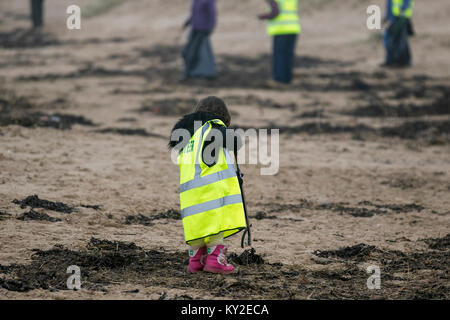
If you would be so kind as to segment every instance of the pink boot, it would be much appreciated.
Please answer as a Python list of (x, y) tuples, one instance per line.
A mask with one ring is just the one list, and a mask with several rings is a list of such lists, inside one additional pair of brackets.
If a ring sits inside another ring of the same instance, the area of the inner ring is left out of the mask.
[(199, 247), (201, 248), (195, 250), (190, 248), (189, 253), (189, 257), (190, 255), (188, 269), (187, 271), (190, 273), (194, 273), (198, 272), (203, 271), (207, 254), (206, 247)]
[(226, 274), (233, 273), (234, 269), (233, 265), (227, 263), (226, 253), (228, 249), (223, 245), (216, 245), (218, 246), (208, 247), (208, 254), (205, 265), (203, 270), (214, 273), (219, 273)]

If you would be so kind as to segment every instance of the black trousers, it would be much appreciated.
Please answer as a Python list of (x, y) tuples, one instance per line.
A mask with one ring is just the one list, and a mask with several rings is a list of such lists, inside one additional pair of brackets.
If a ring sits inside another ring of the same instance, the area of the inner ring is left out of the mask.
[(412, 59), (409, 45), (408, 40), (408, 36), (414, 33), (410, 20), (405, 18), (397, 18), (393, 21), (392, 21), (389, 27), (385, 33), (384, 38), (386, 49), (386, 64), (391, 65), (389, 64), (403, 66), (411, 65)]
[(31, 2), (31, 17), (33, 25), (33, 27), (39, 27), (43, 25), (43, 4), (44, 0), (30, 0)]
[(272, 76), (274, 80), (285, 84), (291, 83), (292, 79), (295, 59), (295, 50), (297, 38), (297, 34), (288, 34), (284, 35), (277, 35), (273, 37), (273, 50), (272, 65), (273, 63), (272, 72)]

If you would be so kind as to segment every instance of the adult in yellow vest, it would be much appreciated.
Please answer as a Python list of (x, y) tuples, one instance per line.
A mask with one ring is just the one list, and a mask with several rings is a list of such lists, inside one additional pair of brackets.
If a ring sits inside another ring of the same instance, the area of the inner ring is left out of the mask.
[(259, 19), (263, 20), (267, 20), (267, 31), (268, 35), (273, 36), (272, 78), (277, 82), (285, 84), (291, 84), (295, 58), (295, 50), (298, 34), (301, 34), (301, 27), (298, 14), (298, 0), (266, 0), (271, 8), (268, 13), (259, 15)]
[(246, 221), (241, 191), (233, 159), (230, 152), (239, 149), (242, 143), (232, 129), (226, 129), (230, 124), (231, 118), (225, 103), (217, 97), (209, 97), (200, 101), (195, 108), (193, 113), (186, 115), (176, 123), (173, 129), (169, 146), (179, 151), (177, 159), (180, 171), (180, 204), (185, 240), (189, 247), (189, 272), (209, 271), (215, 273), (233, 273), (234, 267), (226, 261), (226, 248), (223, 243), (223, 239), (235, 234), (246, 228)]
[(411, 55), (408, 40), (408, 36), (413, 34), (411, 19), (412, 17), (414, 5), (414, 0), (387, 0), (386, 7), (386, 14), (385, 21), (388, 21), (389, 25), (384, 35), (384, 40), (386, 51), (386, 58), (385, 62), (382, 66), (392, 67), (392, 66), (396, 67), (411, 66)]

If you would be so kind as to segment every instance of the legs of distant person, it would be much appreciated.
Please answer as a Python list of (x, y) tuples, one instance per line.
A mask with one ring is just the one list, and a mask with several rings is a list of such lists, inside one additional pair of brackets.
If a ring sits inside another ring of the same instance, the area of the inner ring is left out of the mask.
[(33, 27), (39, 27), (43, 25), (43, 0), (30, 0), (31, 2), (31, 17), (33, 25)]
[(204, 39), (208, 36), (209, 32), (200, 31), (196, 30), (192, 30), (189, 36), (188, 42), (187, 43), (183, 50), (182, 55), (184, 59), (185, 64), (184, 77), (189, 78), (193, 69), (194, 69), (197, 64), (199, 60), (199, 55), (201, 46)]

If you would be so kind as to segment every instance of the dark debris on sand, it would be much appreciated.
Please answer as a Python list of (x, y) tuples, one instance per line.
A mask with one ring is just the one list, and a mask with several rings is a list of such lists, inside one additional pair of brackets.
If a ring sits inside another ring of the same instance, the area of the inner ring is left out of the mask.
[[(225, 276), (210, 273), (186, 274), (187, 260), (186, 252), (169, 252), (153, 250), (145, 250), (134, 243), (129, 243), (91, 238), (86, 247), (78, 251), (58, 245), (47, 251), (36, 249), (29, 264), (0, 265), (0, 286), (7, 290), (24, 292), (35, 289), (50, 290), (67, 290), (66, 266), (77, 265), (82, 271), (82, 289), (107, 292), (110, 284), (122, 284), (184, 290), (188, 291), (194, 288), (216, 297), (223, 297), (231, 299), (299, 299), (303, 298), (324, 299), (378, 299), (382, 298), (401, 299), (440, 299), (448, 297), (449, 282), (448, 269), (448, 250), (442, 251), (404, 253), (397, 251), (386, 251), (364, 244), (336, 250), (322, 251), (318, 254), (336, 258), (343, 262), (333, 269), (309, 270), (299, 265), (285, 265), (281, 263), (267, 263), (252, 248), (240, 254), (230, 254), (229, 260), (234, 263), (237, 269), (235, 273)], [(375, 261), (382, 265), (383, 279), (382, 290), (367, 290), (367, 271), (357, 267), (356, 262)]]
[(0, 116), (0, 126), (17, 125), (30, 128), (35, 127), (45, 127), (63, 130), (67, 130), (71, 129), (73, 125), (96, 126), (96, 124), (82, 116), (77, 115), (65, 114), (47, 114), (40, 112), (33, 112), (29, 113), (23, 113), (19, 115), (10, 115), (4, 114)]
[(62, 79), (76, 79), (90, 77), (147, 77), (147, 70), (137, 70), (127, 71), (119, 68), (117, 69), (107, 69), (103, 67), (96, 66), (91, 63), (87, 63), (86, 65), (79, 68), (78, 70), (63, 74), (59, 73), (51, 73), (35, 75), (20, 76), (15, 79), (18, 81), (56, 81)]
[(375, 137), (396, 138), (411, 140), (420, 140), (434, 144), (444, 144), (450, 142), (450, 121), (446, 120), (424, 121), (418, 120), (416, 121), (404, 122), (396, 126), (376, 128), (371, 127), (364, 124), (350, 125), (343, 125), (333, 124), (323, 121), (306, 123), (299, 125), (287, 126), (272, 124), (264, 128), (260, 128), (244, 126), (238, 126), (236, 127), (244, 130), (253, 129), (268, 129), (270, 134), (270, 130), (279, 129), (279, 133), (288, 135), (303, 134), (313, 135), (326, 134), (351, 134), (353, 139), (358, 140), (369, 140)]
[[(443, 249), (435, 251), (428, 251), (404, 252), (396, 250), (382, 250), (376, 247), (362, 243), (352, 246), (345, 247), (335, 250), (316, 250), (312, 252), (316, 256), (324, 258), (330, 258), (350, 261), (358, 263), (372, 261), (378, 261), (379, 265), (382, 266), (385, 273), (385, 277), (392, 278), (395, 272), (406, 272), (422, 270), (432, 270), (443, 271), (444, 279), (450, 276), (449, 272), (450, 252), (447, 244), (445, 243), (449, 239), (443, 238), (441, 239), (425, 239), (425, 241), (432, 240), (428, 243), (434, 244), (438, 243), (438, 248)], [(443, 241), (444, 245), (440, 245)]]
[(84, 208), (87, 208), (92, 209), (96, 211), (100, 210), (101, 208), (101, 206), (99, 205), (89, 205), (81, 204), (80, 206)]
[(13, 31), (5, 32), (0, 33), (0, 47), (7, 48), (28, 48), (41, 47), (59, 44), (59, 41), (52, 35), (48, 33), (43, 32), (39, 30), (17, 28)]
[(258, 106), (259, 108), (266, 109), (266, 108), (279, 109), (295, 111), (298, 107), (296, 103), (292, 103), (282, 104), (278, 102), (271, 99), (264, 99), (254, 95), (250, 94), (245, 96), (230, 96), (224, 97), (224, 101), (228, 104), (231, 105), (254, 106)]
[(373, 203), (369, 201), (362, 201), (357, 204), (360, 205), (371, 206), (382, 209), (387, 209), (392, 211), (396, 213), (420, 212), (425, 209), (423, 206), (414, 203), (404, 204), (379, 204)]
[(110, 38), (92, 38), (80, 40), (71, 39), (69, 40), (58, 40), (54, 34), (46, 32), (40, 29), (31, 29), (17, 28), (10, 31), (0, 33), (0, 47), (7, 48), (18, 48), (22, 49), (66, 45), (82, 45), (106, 43), (116, 43), (123, 42), (130, 39), (116, 37)]
[(134, 111), (141, 113), (152, 113), (156, 115), (167, 116), (181, 116), (190, 113), (193, 109), (197, 101), (194, 99), (172, 98), (170, 99), (165, 99), (152, 101), (150, 100), (145, 101), (140, 108)]
[(445, 115), (450, 114), (450, 108), (441, 104), (438, 105), (422, 106), (407, 104), (401, 104), (397, 106), (392, 106), (379, 104), (367, 105), (369, 106), (360, 107), (348, 112), (343, 112), (345, 114), (357, 117), (396, 117), (400, 118), (417, 117), (436, 115)]
[(137, 122), (137, 119), (132, 117), (122, 117), (124, 118), (120, 118), (116, 121), (119, 122)]
[(87, 245), (87, 249), (98, 250), (104, 250), (117, 251), (121, 250), (126, 251), (130, 251), (141, 250), (142, 248), (137, 246), (135, 243), (131, 242), (132, 243), (127, 243), (119, 241), (115, 241), (103, 240), (92, 237)]
[(369, 97), (369, 105), (361, 107), (342, 113), (356, 117), (396, 117), (400, 118), (417, 117), (440, 115), (446, 115), (450, 114), (450, 87), (440, 86), (436, 87), (428, 87), (418, 88), (419, 91), (409, 88), (401, 88), (396, 92), (395, 99), (401, 99), (406, 98), (409, 96), (413, 96), (416, 98), (423, 98), (426, 91), (428, 94), (433, 93), (433, 100), (430, 102), (425, 102), (421, 104), (401, 103), (394, 105), (389, 104), (376, 96)]
[(183, 48), (181, 46), (165, 45), (154, 45), (150, 47), (140, 48), (135, 48), (136, 51), (138, 51), (140, 57), (145, 58), (150, 58), (150, 59), (154, 58), (159, 60), (159, 63), (164, 64), (175, 62), (179, 57), (179, 52), (181, 52)]
[(295, 118), (300, 119), (317, 118), (326, 118), (328, 117), (324, 115), (324, 110), (322, 109), (318, 110), (316, 110), (304, 112), (299, 115), (295, 116)]
[[(24, 292), (35, 289), (53, 290), (67, 290), (66, 283), (67, 279), (66, 268), (71, 265), (77, 265), (82, 271), (83, 280), (82, 285), (85, 289), (105, 291), (108, 284), (119, 281), (136, 283), (147, 282), (152, 283), (151, 279), (141, 278), (146, 275), (157, 279), (163, 275), (159, 271), (169, 268), (173, 270), (183, 270), (184, 254), (168, 254), (153, 250), (145, 251), (134, 243), (129, 243), (91, 238), (85, 249), (78, 251), (68, 249), (60, 245), (56, 245), (52, 249), (44, 251), (37, 249), (31, 257), (31, 265), (18, 265), (0, 266), (0, 273), (7, 277), (0, 277), (0, 286), (8, 290)], [(163, 279), (154, 284), (164, 283)], [(176, 266), (171, 267), (172, 263)]]
[(152, 221), (154, 220), (150, 218), (141, 214), (137, 214), (139, 215), (130, 215), (126, 216), (125, 220), (125, 224), (138, 224), (146, 226), (153, 226), (154, 224)]
[(277, 216), (272, 215), (268, 215), (266, 212), (262, 211), (258, 211), (255, 215), (250, 217), (250, 218), (254, 218), (258, 220), (267, 219), (277, 219)]
[(361, 260), (368, 256), (374, 249), (375, 251), (375, 246), (371, 246), (362, 243), (349, 247), (345, 247), (337, 250), (315, 251), (312, 253), (315, 255), (322, 258), (336, 258), (334, 257), (343, 258), (352, 258), (357, 260)]
[(11, 217), (11, 214), (10, 214), (6, 212), (0, 211), (0, 221), (3, 220), (7, 219), (7, 218)]
[(64, 114), (57, 113), (49, 114), (37, 110), (45, 106), (32, 102), (29, 98), (16, 96), (13, 92), (2, 90), (0, 90), (0, 126), (17, 125), (29, 128), (38, 127), (46, 127), (64, 130), (71, 129), (73, 125), (96, 126), (92, 121), (80, 115)]
[(179, 211), (172, 209), (167, 210), (167, 211), (147, 216), (141, 214), (135, 215), (129, 215), (126, 217), (125, 224), (140, 224), (146, 226), (150, 226), (154, 225), (153, 220), (166, 219), (181, 220), (181, 215)]
[(432, 238), (424, 239), (423, 241), (428, 244), (428, 245), (430, 249), (439, 250), (446, 250), (450, 249), (450, 233), (445, 236), (446, 237), (438, 238)]
[(256, 254), (256, 252), (254, 248), (249, 249), (245, 250), (239, 255), (235, 253), (231, 253), (229, 257), (230, 260), (235, 263), (239, 265), (242, 265), (247, 266), (251, 264), (255, 264), (259, 265), (264, 264), (264, 260), (260, 255)]
[(158, 134), (152, 133), (147, 132), (145, 129), (139, 128), (135, 129), (127, 128), (103, 128), (105, 129), (100, 129), (93, 132), (104, 134), (115, 134), (127, 136), (134, 136), (149, 137), (165, 139), (167, 138), (163, 136)]
[[(350, 280), (355, 281), (355, 278), (362, 282), (367, 281), (367, 272), (363, 279), (361, 271), (356, 268), (356, 264), (369, 262), (380, 267), (382, 274), (382, 287), (379, 291), (379, 298), (386, 299), (448, 299), (450, 290), (450, 252), (446, 244), (442, 250), (434, 251), (403, 252), (396, 250), (382, 250), (374, 246), (361, 243), (356, 245), (333, 250), (317, 250), (312, 253), (319, 257), (335, 259), (335, 262), (344, 263), (344, 268), (337, 271), (331, 270), (322, 270), (315, 274), (321, 277), (329, 276), (336, 285), (343, 285)], [(351, 298), (350, 292), (337, 293), (342, 289), (328, 287), (317, 298), (323, 298), (327, 296)], [(438, 241), (432, 243), (440, 243), (442, 239), (433, 239)], [(362, 298), (365, 293), (361, 293)]]
[(356, 207), (351, 207), (337, 203), (328, 203), (324, 204), (320, 204), (319, 207), (322, 210), (330, 210), (335, 212), (344, 213), (348, 214), (354, 217), (371, 217), (375, 215), (384, 214), (388, 213), (387, 212), (386, 210), (376, 209), (372, 209)]
[(61, 219), (49, 216), (48, 214), (35, 211), (32, 209), (29, 210), (31, 211), (22, 213), (18, 218), (17, 216), (17, 220), (27, 221), (32, 220), (42, 221), (57, 222), (61, 221)]
[(367, 201), (362, 201), (357, 204), (359, 206), (350, 206), (350, 203), (342, 202), (337, 203), (331, 202), (316, 203), (305, 199), (299, 199), (299, 203), (274, 203), (260, 204), (265, 207), (265, 211), (258, 214), (252, 217), (258, 219), (267, 219), (267, 217), (271, 217), (270, 219), (278, 218), (275, 216), (268, 216), (269, 213), (288, 211), (298, 212), (303, 209), (323, 211), (325, 210), (335, 212), (342, 214), (348, 214), (354, 217), (367, 218), (377, 215), (387, 214), (391, 212), (396, 213), (400, 213), (419, 212), (425, 209), (423, 206), (413, 203), (405, 204), (378, 204)]
[(267, 212), (263, 211), (259, 211), (253, 216), (248, 217), (253, 219), (260, 220), (266, 220), (264, 219), (272, 220), (276, 220), (274, 219), (289, 221), (295, 222), (299, 222), (304, 221), (303, 219), (291, 218), (286, 218), (273, 215), (269, 215)]
[(69, 214), (73, 212), (75, 208), (68, 206), (68, 205), (61, 202), (53, 202), (48, 200), (40, 199), (37, 195), (33, 195), (25, 198), (26, 199), (20, 200), (15, 199), (11, 202), (18, 205), (23, 209), (29, 206), (29, 207), (34, 208), (42, 208), (50, 210)]
[(402, 175), (404, 176), (394, 177), (389, 177), (388, 179), (381, 182), (382, 185), (387, 185), (393, 188), (398, 188), (404, 190), (410, 189), (419, 188), (425, 185), (426, 181), (425, 180), (414, 177), (408, 176), (406, 176)]
[[(377, 128), (364, 124), (339, 124), (324, 120), (304, 123), (297, 125), (288, 126), (271, 123), (264, 129), (279, 129), (281, 134), (291, 135), (302, 134), (314, 135), (323, 134), (351, 134), (353, 139), (360, 140), (372, 140), (377, 137), (388, 138), (395, 138), (411, 140), (419, 140), (429, 144), (445, 144), (450, 142), (450, 121), (445, 119), (439, 120), (428, 120), (427, 116), (444, 116), (450, 114), (450, 86), (424, 86), (423, 79), (413, 80), (415, 88), (426, 88), (428, 100), (417, 104), (412, 104), (408, 102), (402, 102), (394, 104), (380, 97), (377, 90), (393, 90), (390, 86), (380, 87), (368, 85), (360, 79), (364, 75), (356, 73), (344, 73), (345, 78), (352, 79), (352, 91), (366, 91), (358, 99), (367, 100), (369, 104), (342, 113), (355, 117), (376, 117), (417, 118), (411, 121), (404, 121), (392, 126), (385, 126)], [(294, 117), (298, 118), (323, 118), (323, 110), (316, 110), (309, 112), (305, 112)], [(411, 92), (410, 84), (406, 80), (404, 86), (397, 89)], [(324, 79), (334, 79), (335, 75), (323, 74)], [(260, 129), (244, 126), (237, 126), (243, 129)]]
[(159, 213), (156, 214), (151, 217), (153, 220), (160, 219), (169, 219), (180, 220), (181, 218), (181, 213), (177, 210), (171, 209), (167, 210), (167, 211)]

